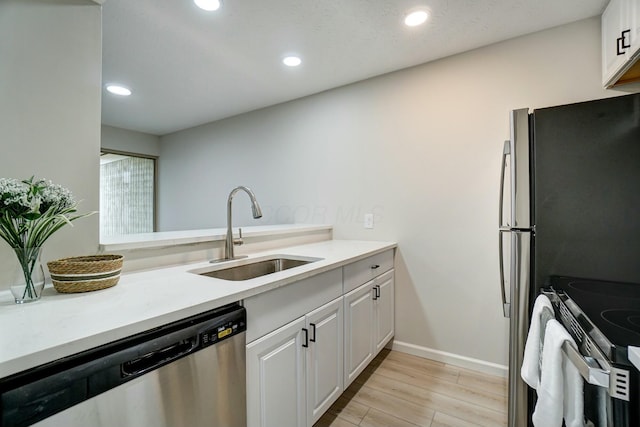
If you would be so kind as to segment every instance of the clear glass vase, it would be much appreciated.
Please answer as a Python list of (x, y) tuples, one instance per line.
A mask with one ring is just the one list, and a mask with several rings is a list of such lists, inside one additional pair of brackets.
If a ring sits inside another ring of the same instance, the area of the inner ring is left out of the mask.
[(42, 247), (35, 248), (13, 248), (17, 258), (16, 269), (13, 284), (10, 288), (15, 300), (16, 304), (26, 303), (36, 301), (40, 299), (44, 286), (45, 278), (41, 260)]

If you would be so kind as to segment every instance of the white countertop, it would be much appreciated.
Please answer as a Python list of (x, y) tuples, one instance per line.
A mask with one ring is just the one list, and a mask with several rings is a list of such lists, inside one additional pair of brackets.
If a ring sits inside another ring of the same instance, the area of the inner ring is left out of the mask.
[[(113, 252), (122, 250), (155, 248), (215, 241), (221, 241), (226, 239), (226, 228), (171, 231), (100, 237), (100, 248), (102, 252)], [(295, 224), (281, 224), (279, 225), (271, 225), (242, 227), (244, 238), (291, 234), (333, 229), (331, 225)], [(238, 227), (234, 227), (234, 233), (237, 233)]]
[(205, 262), (124, 274), (116, 286), (105, 290), (76, 294), (59, 294), (51, 287), (46, 288), (40, 301), (23, 305), (15, 305), (10, 291), (0, 292), (0, 378), (85, 350), (236, 301), (333, 269), (394, 247), (395, 243), (386, 242), (333, 240), (251, 254), (249, 259), (276, 254), (321, 258), (321, 260), (299, 267), (241, 282), (231, 282), (198, 275), (188, 271), (225, 265)]

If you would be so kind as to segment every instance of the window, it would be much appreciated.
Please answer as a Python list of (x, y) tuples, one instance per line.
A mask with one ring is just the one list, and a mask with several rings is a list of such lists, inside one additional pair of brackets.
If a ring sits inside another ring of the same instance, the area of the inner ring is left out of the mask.
[(101, 154), (100, 171), (100, 236), (109, 236), (151, 232), (155, 231), (155, 205), (156, 157), (135, 154), (103, 150)]

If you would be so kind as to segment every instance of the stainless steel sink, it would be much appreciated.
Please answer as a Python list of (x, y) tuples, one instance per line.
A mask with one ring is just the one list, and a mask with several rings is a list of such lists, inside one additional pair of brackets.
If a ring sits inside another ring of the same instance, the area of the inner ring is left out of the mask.
[(299, 258), (277, 257), (253, 261), (230, 267), (204, 271), (200, 270), (192, 272), (205, 276), (224, 280), (235, 281), (242, 281), (251, 279), (305, 265), (318, 260), (317, 258)]

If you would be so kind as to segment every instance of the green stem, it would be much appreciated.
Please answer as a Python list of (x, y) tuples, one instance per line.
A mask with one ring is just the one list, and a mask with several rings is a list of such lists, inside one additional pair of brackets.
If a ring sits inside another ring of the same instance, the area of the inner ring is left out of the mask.
[(34, 269), (39, 262), (39, 255), (41, 248), (37, 247), (33, 248), (25, 247), (20, 248), (14, 248), (16, 255), (21, 266), (25, 281), (25, 289), (22, 298), (24, 299), (28, 298), (32, 299), (37, 297), (37, 294), (33, 280), (33, 275)]

